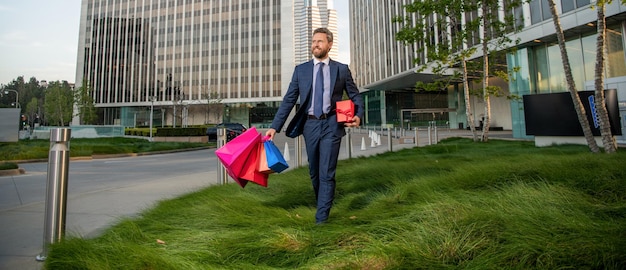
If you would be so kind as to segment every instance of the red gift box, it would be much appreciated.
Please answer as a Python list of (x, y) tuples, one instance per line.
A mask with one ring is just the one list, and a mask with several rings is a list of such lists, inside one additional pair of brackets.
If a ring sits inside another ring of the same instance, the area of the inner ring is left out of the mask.
[(337, 122), (353, 122), (354, 110), (354, 103), (350, 100), (344, 100), (336, 102), (336, 106), (337, 118)]

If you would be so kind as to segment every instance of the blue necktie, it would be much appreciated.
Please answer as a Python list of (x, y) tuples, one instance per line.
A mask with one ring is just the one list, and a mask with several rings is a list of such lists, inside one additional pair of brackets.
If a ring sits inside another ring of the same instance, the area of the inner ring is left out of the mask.
[(314, 115), (318, 118), (322, 117), (323, 111), (323, 99), (324, 85), (324, 81), (323, 70), (324, 64), (325, 63), (322, 62), (318, 63), (319, 67), (317, 73), (317, 74), (314, 92)]

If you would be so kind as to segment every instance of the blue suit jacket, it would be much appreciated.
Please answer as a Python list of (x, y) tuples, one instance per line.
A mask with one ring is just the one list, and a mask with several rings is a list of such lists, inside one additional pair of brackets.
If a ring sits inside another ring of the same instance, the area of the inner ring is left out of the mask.
[[(288, 89), (270, 127), (280, 132), (292, 109), (299, 99), (301, 105), (295, 116), (291, 121), (286, 131), (286, 135), (293, 138), (299, 136), (302, 132), (304, 124), (308, 117), (308, 111), (312, 90), (314, 62), (311, 60), (296, 66)], [(332, 89), (330, 114), (335, 111), (337, 101), (342, 101), (344, 90), (355, 105), (355, 115), (362, 119), (364, 114), (364, 103), (359, 91), (354, 82), (350, 71), (347, 65), (334, 61), (331, 59), (329, 63), (330, 75), (330, 88)], [(335, 136), (345, 136), (345, 131), (343, 123), (337, 123), (335, 130)]]

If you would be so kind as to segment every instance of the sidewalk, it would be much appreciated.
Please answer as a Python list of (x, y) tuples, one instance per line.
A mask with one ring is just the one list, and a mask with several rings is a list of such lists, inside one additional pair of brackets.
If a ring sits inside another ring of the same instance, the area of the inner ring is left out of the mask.
[[(66, 235), (79, 236), (87, 238), (98, 236), (101, 232), (124, 217), (131, 217), (153, 206), (156, 202), (177, 197), (218, 183), (217, 178), (217, 161), (212, 150), (198, 150), (196, 154), (176, 153), (163, 155), (72, 161), (68, 189), (66, 228)], [(0, 176), (0, 223), (3, 227), (0, 231), (0, 270), (42, 270), (43, 263), (35, 259), (43, 250), (43, 230), (47, 164), (43, 162), (19, 164), (27, 172), (23, 175), (9, 176)], [(377, 155), (388, 151), (388, 140), (386, 132), (377, 131), (381, 138), (380, 143), (373, 144), (367, 130), (353, 130), (351, 134), (352, 142), (352, 157)], [(291, 168), (295, 167), (295, 140), (284, 137), (284, 133), (278, 133), (274, 140), (279, 149), (289, 151)], [(470, 131), (445, 129), (438, 132), (438, 139), (457, 136), (471, 136)], [(392, 151), (415, 147), (414, 143), (399, 144), (399, 138), (393, 138)], [(426, 130), (419, 130), (418, 146), (429, 145), (429, 138)], [(340, 159), (346, 159), (351, 155), (347, 152), (346, 137), (342, 143)], [(510, 137), (510, 131), (490, 133), (492, 137)], [(174, 162), (180, 162), (189, 168), (183, 168), (179, 165), (165, 166)], [(306, 153), (303, 149), (303, 166), (306, 166)], [(122, 166), (131, 170), (124, 173)], [(412, 131), (404, 136), (413, 137)], [(434, 143), (434, 134), (430, 135)], [(229, 183), (234, 183), (230, 178)]]

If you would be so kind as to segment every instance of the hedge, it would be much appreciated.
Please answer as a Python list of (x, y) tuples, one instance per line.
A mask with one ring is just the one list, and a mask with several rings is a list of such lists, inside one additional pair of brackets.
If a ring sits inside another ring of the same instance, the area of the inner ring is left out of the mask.
[[(192, 136), (206, 136), (206, 127), (195, 127), (179, 128), (165, 127), (163, 128), (153, 128), (153, 136), (166, 137)], [(126, 128), (125, 131), (125, 135), (134, 136), (143, 136), (145, 137), (150, 136), (150, 128)]]

